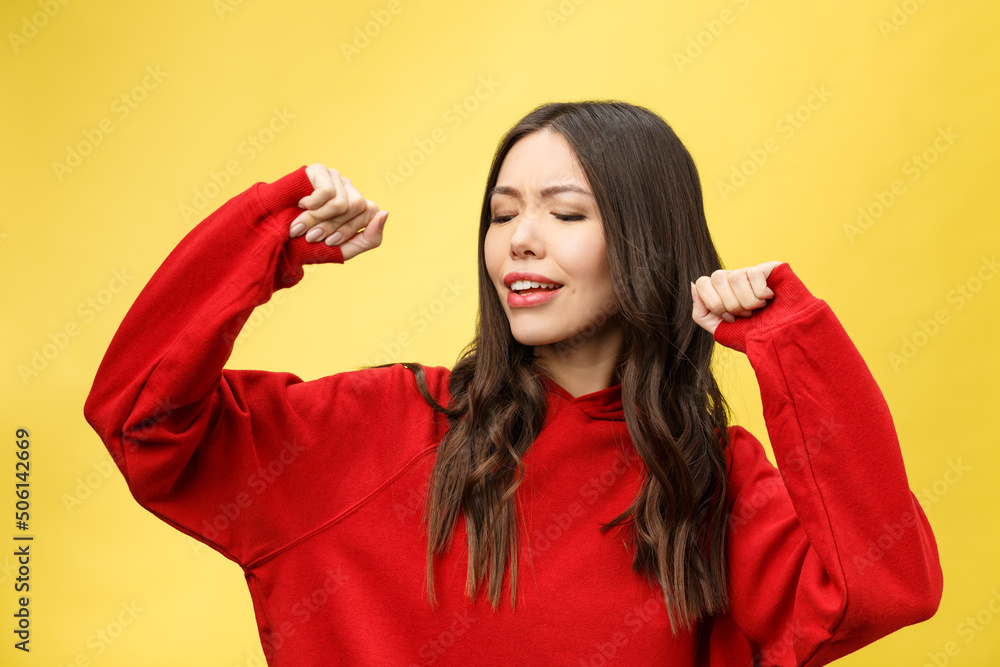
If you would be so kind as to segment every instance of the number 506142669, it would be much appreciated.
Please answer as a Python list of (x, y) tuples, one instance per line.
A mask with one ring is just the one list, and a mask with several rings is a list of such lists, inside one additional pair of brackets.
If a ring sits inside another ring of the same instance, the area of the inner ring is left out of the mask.
[(19, 428), (16, 432), (16, 447), (17, 445), (15, 468), (15, 476), (19, 481), (15, 483), (15, 495), (17, 499), (15, 505), (15, 515), (16, 527), (21, 530), (28, 530), (28, 525), (30, 504), (29, 500), (30, 488), (28, 477), (30, 470), (30, 434), (27, 429)]

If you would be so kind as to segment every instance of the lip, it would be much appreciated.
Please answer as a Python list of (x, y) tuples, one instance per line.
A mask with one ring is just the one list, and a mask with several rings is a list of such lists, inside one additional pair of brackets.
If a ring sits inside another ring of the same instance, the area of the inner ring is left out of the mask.
[[(525, 272), (510, 272), (504, 276), (503, 281), (508, 290), (507, 297), (507, 303), (511, 308), (536, 306), (546, 303), (559, 293), (564, 285), (543, 275)], [(512, 284), (519, 280), (525, 280), (548, 284), (555, 284), (560, 286), (552, 290), (523, 295), (518, 294), (510, 289)]]
[(552, 299), (561, 291), (562, 287), (551, 290), (523, 295), (521, 295), (513, 291), (508, 291), (507, 296), (507, 303), (511, 308), (537, 306), (545, 303)]
[(525, 280), (548, 284), (563, 285), (557, 281), (556, 281), (542, 275), (538, 274), (522, 272), (510, 272), (504, 276), (503, 281), (504, 285), (509, 288), (511, 287), (512, 283), (518, 280)]

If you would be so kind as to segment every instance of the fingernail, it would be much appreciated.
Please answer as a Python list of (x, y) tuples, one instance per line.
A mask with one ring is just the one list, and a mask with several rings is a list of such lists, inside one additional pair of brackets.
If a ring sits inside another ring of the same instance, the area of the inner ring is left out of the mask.
[(384, 227), (387, 222), (388, 216), (389, 218), (389, 213), (387, 212), (384, 217), (382, 227), (381, 229), (384, 229)]
[(291, 227), (290, 232), (290, 237), (294, 238), (301, 235), (305, 231), (306, 227), (305, 223), (301, 222), (298, 222)]
[(309, 242), (314, 242), (320, 239), (323, 235), (323, 229), (315, 227), (307, 233), (305, 238)]
[(722, 317), (725, 321), (731, 323), (735, 322), (735, 317), (730, 313), (724, 313)]
[(325, 242), (328, 246), (332, 246), (338, 243), (343, 237), (340, 232), (335, 232), (334, 234), (327, 238)]

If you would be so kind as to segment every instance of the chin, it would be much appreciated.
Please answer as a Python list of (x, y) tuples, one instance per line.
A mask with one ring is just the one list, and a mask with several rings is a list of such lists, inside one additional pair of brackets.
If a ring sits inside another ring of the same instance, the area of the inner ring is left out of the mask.
[(524, 345), (533, 347), (545, 345), (551, 345), (564, 339), (565, 337), (556, 332), (535, 330), (527, 331), (512, 328), (511, 332), (516, 341)]
[(534, 335), (521, 335), (511, 332), (515, 340), (523, 345), (533, 347), (548, 344), (552, 342), (551, 339)]

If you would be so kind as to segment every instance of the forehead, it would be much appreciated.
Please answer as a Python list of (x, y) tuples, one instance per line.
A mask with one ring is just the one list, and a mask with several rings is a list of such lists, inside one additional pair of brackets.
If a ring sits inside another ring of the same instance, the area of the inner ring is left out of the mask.
[(522, 191), (526, 189), (536, 192), (553, 185), (574, 185), (586, 192), (590, 191), (585, 175), (574, 152), (565, 138), (557, 132), (548, 130), (534, 132), (522, 138), (512, 146), (505, 157), (498, 174), (497, 185), (492, 194), (511, 194), (511, 190)]

